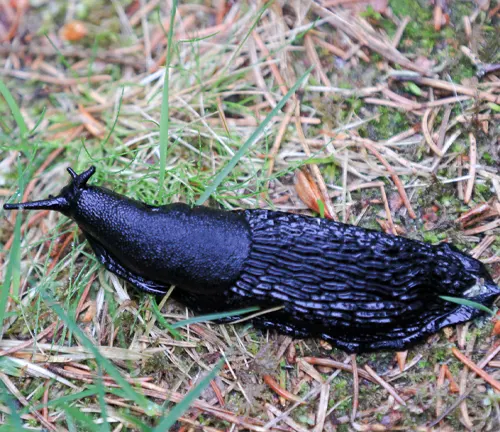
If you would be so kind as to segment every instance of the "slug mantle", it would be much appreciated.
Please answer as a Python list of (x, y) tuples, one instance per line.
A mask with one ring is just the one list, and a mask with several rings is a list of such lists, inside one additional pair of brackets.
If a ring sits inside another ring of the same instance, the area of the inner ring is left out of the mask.
[(482, 263), (447, 243), (432, 245), (323, 219), (267, 210), (224, 211), (202, 207), (190, 207), (181, 203), (155, 207), (123, 196), (101, 187), (86, 185), (96, 168), (92, 167), (79, 175), (69, 168), (72, 180), (57, 197), (27, 203), (5, 204), (4, 209), (46, 209), (59, 211), (76, 222), (85, 235), (100, 262), (109, 270), (141, 290), (152, 294), (163, 294), (175, 283), (174, 297), (198, 313), (208, 313), (258, 306), (263, 310), (279, 306), (283, 309), (256, 317), (253, 321), (257, 327), (273, 329), (296, 337), (320, 337), (350, 353), (387, 349), (403, 350), (444, 327), (473, 319), (483, 313), (478, 309), (445, 301), (440, 296), (462, 297), (486, 305), (491, 305), (500, 291)]

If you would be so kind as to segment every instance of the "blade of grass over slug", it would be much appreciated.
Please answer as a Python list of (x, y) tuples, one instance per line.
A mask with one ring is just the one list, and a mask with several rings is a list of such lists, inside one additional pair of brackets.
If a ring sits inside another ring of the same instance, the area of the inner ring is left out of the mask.
[(199, 397), (202, 392), (210, 383), (215, 377), (224, 363), (224, 359), (221, 359), (212, 371), (200, 381), (196, 387), (189, 391), (187, 395), (171, 410), (153, 430), (153, 432), (161, 432), (169, 430), (177, 420), (190, 406), (193, 401)]
[(121, 386), (126, 396), (132, 400), (145, 410), (146, 413), (152, 415), (158, 412), (159, 407), (146, 399), (144, 396), (134, 391), (132, 387), (121, 375), (112, 363), (108, 359), (101, 355), (97, 347), (87, 337), (73, 319), (69, 317), (57, 302), (47, 294), (47, 292), (41, 291), (41, 295), (44, 300), (73, 333), (84, 347), (94, 354), (96, 360), (105, 371)]
[(478, 309), (483, 311), (493, 316), (495, 313), (490, 309), (486, 306), (482, 304), (466, 299), (462, 298), (446, 296), (440, 296), (441, 299), (454, 303)]
[(175, 329), (191, 324), (222, 319), (240, 315), (260, 310), (260, 307), (256, 306), (232, 311), (203, 315), (194, 317), (174, 323), (171, 327)]
[(311, 71), (313, 67), (312, 65), (296, 82), (279, 102), (276, 106), (266, 117), (263, 121), (242, 146), (234, 155), (229, 162), (219, 173), (211, 185), (207, 187), (200, 197), (196, 202), (196, 205), (202, 205), (218, 187), (248, 150), (251, 145), (256, 141), (274, 116), (276, 116), (281, 109), (292, 95), (297, 91)]
[(167, 52), (162, 98), (160, 118), (160, 128), (159, 137), (160, 155), (159, 178), (159, 193), (158, 197), (161, 203), (163, 197), (166, 166), (166, 162), (169, 137), (169, 85), (170, 67), (172, 54), (173, 34), (177, 5), (177, 0), (173, 0), (172, 5), (170, 19), (170, 25), (168, 33)]

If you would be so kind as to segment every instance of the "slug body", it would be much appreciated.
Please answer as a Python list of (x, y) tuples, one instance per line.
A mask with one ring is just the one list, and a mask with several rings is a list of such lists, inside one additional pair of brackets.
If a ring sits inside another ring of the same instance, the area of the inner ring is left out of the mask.
[(500, 292), (482, 263), (447, 244), (431, 245), (323, 219), (266, 210), (224, 211), (178, 204), (155, 207), (125, 197), (103, 188), (85, 184), (96, 170), (92, 167), (80, 175), (69, 169), (74, 180), (56, 198), (28, 203), (4, 205), (6, 209), (50, 209), (59, 211), (74, 220), (84, 233), (101, 263), (109, 270), (146, 292), (163, 295), (174, 283), (176, 298), (199, 313), (225, 311), (257, 305), (263, 310), (281, 306), (281, 309), (253, 318), (254, 325), (298, 337), (319, 336), (348, 352), (365, 352), (386, 349), (402, 350), (444, 327), (469, 320), (483, 313), (475, 308), (446, 301), (439, 296), (461, 297), (483, 304), (491, 304)]

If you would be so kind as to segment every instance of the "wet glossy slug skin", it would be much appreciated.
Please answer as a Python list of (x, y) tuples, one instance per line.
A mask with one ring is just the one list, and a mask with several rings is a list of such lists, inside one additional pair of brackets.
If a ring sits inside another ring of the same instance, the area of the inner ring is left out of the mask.
[(440, 295), (464, 297), (489, 306), (500, 293), (482, 263), (446, 244), (434, 246), (322, 219), (265, 210), (252, 210), (229, 212), (181, 204), (153, 207), (86, 183), (95, 171), (93, 167), (79, 175), (70, 170), (73, 180), (58, 197), (26, 204), (6, 204), (5, 208), (50, 209), (60, 211), (75, 221), (84, 232), (99, 260), (106, 268), (144, 291), (161, 294), (176, 284), (175, 297), (200, 314), (257, 305), (264, 309), (283, 306), (281, 310), (254, 318), (255, 325), (299, 337), (318, 336), (349, 352), (364, 352), (385, 349), (401, 350), (421, 340), (445, 326), (466, 321), (479, 315), (480, 310), (441, 300)]

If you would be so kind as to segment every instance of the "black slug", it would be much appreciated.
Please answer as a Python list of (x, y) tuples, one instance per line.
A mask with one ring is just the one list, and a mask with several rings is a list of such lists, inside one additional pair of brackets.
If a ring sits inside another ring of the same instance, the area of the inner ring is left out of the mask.
[(56, 197), (34, 202), (4, 205), (5, 209), (47, 209), (59, 211), (76, 222), (84, 233), (101, 263), (109, 270), (145, 292), (164, 294), (172, 284), (177, 285), (176, 298), (199, 313), (222, 311), (258, 305), (262, 310), (283, 305), (282, 309), (254, 318), (255, 325), (298, 337), (319, 336), (348, 352), (365, 352), (383, 349), (402, 350), (444, 327), (469, 320), (481, 314), (477, 308), (445, 301), (440, 296), (462, 297), (482, 304), (491, 304), (500, 292), (482, 263), (446, 243), (432, 245), (323, 219), (267, 210), (226, 211), (176, 204), (154, 207), (87, 183), (96, 170), (92, 167), (79, 175), (68, 169), (73, 181)]

